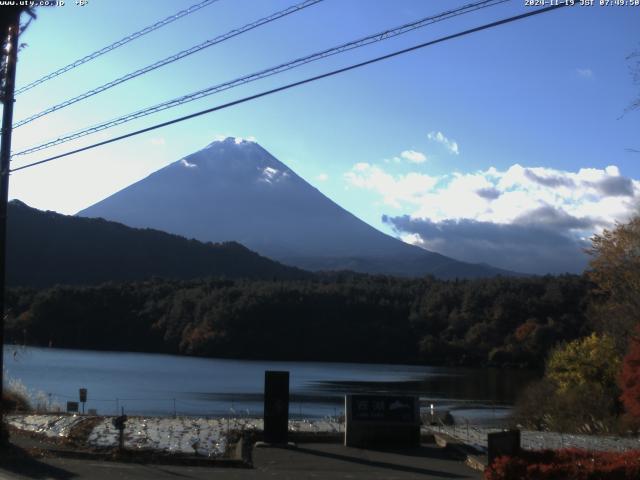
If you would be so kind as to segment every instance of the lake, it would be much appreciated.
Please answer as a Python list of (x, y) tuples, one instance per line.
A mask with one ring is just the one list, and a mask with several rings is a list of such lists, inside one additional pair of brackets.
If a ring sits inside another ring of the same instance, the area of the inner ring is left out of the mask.
[(127, 414), (142, 415), (255, 416), (262, 415), (262, 394), (265, 370), (286, 370), (290, 372), (291, 418), (316, 418), (343, 414), (345, 393), (407, 393), (420, 395), (426, 404), (434, 403), (436, 410), (452, 410), (453, 415), (476, 421), (498, 419), (507, 414), (517, 395), (527, 383), (537, 377), (534, 372), (520, 370), (459, 368), (403, 365), (306, 362), (258, 361), (201, 358), (158, 354), (92, 351), (26, 347), (6, 345), (4, 358), (7, 377), (20, 380), (33, 395), (48, 403), (65, 407), (67, 401), (77, 401), (79, 387), (88, 389), (87, 409), (96, 409), (99, 414), (111, 415), (123, 408)]

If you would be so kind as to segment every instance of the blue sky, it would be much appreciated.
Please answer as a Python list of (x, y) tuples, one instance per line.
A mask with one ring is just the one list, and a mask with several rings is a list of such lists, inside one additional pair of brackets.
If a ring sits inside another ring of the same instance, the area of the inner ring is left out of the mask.
[[(12, 175), (10, 195), (38, 208), (73, 214), (165, 165), (228, 135), (252, 138), (333, 200), (377, 228), (433, 250), (462, 259), (539, 273), (579, 270), (585, 261), (579, 250), (590, 235), (636, 212), (640, 195), (640, 154), (628, 150), (640, 148), (640, 111), (623, 113), (640, 92), (633, 83), (626, 57), (640, 47), (640, 7), (573, 6), (441, 44), (354, 71)], [(463, 1), (377, 0), (326, 0), (321, 3), (213, 47), (14, 130), (14, 152), (80, 128), (335, 45), (468, 3)], [(14, 117), (15, 121), (171, 54), (292, 5), (296, 0), (222, 0), (17, 97)], [(97, 1), (80, 8), (69, 0), (64, 7), (42, 9), (21, 40), (28, 45), (19, 53), (18, 87), (190, 5), (196, 0)], [(138, 128), (511, 15), (528, 11), (523, 1), (514, 0), (196, 101), (50, 150), (14, 159), (16, 166)]]

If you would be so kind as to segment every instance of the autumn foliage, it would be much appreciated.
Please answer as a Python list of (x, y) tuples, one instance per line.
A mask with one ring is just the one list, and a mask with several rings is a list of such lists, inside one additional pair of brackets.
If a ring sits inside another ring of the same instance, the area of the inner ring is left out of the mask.
[(496, 459), (492, 465), (485, 470), (485, 480), (634, 480), (640, 478), (640, 450), (624, 452), (591, 452), (575, 449), (563, 449), (561, 450), (524, 451), (518, 456), (503, 456)]
[(599, 235), (595, 235), (592, 239), (592, 246), (589, 252), (593, 257), (590, 263), (590, 269), (587, 273), (588, 278), (595, 284), (595, 292), (602, 301), (598, 306), (598, 329), (605, 332), (615, 340), (617, 347), (621, 353), (627, 349), (627, 340), (633, 333), (640, 320), (638, 313), (640, 309), (640, 215), (631, 219), (628, 223), (618, 224), (612, 230), (605, 230)]
[(609, 336), (593, 333), (589, 336), (580, 338), (554, 350), (548, 358), (546, 376), (554, 382), (560, 391), (566, 391), (574, 387), (585, 385), (604, 388), (609, 391), (614, 391), (620, 364), (620, 360), (616, 353), (614, 342)]
[(637, 329), (636, 335), (631, 338), (627, 355), (623, 358), (622, 369), (619, 380), (619, 385), (622, 392), (620, 399), (622, 402), (627, 413), (632, 417), (636, 419), (640, 419), (640, 336), (640, 329)]

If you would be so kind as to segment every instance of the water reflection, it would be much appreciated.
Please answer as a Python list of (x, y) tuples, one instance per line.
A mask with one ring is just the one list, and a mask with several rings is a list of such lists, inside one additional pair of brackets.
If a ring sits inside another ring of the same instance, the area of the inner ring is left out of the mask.
[(103, 352), (21, 347), (14, 356), (11, 345), (4, 350), (8, 376), (20, 379), (31, 392), (41, 392), (45, 401), (63, 406), (70, 400), (77, 401), (79, 388), (88, 388), (87, 409), (94, 408), (100, 413), (113, 414), (124, 408), (130, 414), (164, 415), (171, 414), (214, 416), (227, 415), (258, 416), (262, 414), (262, 394), (265, 370), (289, 370), (291, 380), (291, 414), (295, 417), (319, 417), (342, 414), (345, 393), (408, 393), (420, 395), (425, 403), (436, 402), (439, 408), (468, 409), (471, 413), (491, 408), (495, 415), (496, 405), (513, 403), (524, 386), (537, 376), (536, 372), (514, 370), (449, 368), (403, 365), (380, 365), (315, 362), (283, 362), (212, 359), (123, 352)]

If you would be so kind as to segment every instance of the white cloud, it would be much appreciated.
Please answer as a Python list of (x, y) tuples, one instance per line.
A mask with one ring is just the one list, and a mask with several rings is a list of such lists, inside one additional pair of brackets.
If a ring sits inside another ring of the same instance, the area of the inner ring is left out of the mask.
[(576, 72), (580, 77), (587, 78), (592, 78), (593, 76), (593, 71), (589, 68), (578, 68), (577, 70), (576, 68)]
[(598, 225), (612, 225), (614, 220), (627, 218), (640, 196), (640, 182), (619, 175), (618, 167), (610, 166), (605, 169), (584, 168), (574, 172), (539, 167), (529, 168), (516, 164), (503, 171), (492, 169), (466, 174), (454, 174), (447, 177), (436, 190), (422, 197), (422, 204), (411, 215), (417, 218), (429, 218), (435, 221), (450, 219), (471, 219), (496, 223), (509, 223), (524, 213), (532, 211), (542, 206), (549, 206), (579, 218), (587, 216), (598, 218)]
[(613, 165), (610, 165), (605, 168), (605, 173), (610, 176), (620, 176), (620, 172), (618, 167)]
[(422, 152), (411, 150), (406, 150), (401, 152), (400, 156), (406, 160), (412, 163), (424, 163), (427, 159), (426, 155)]
[(424, 244), (424, 242), (420, 234), (414, 233), (406, 233), (408, 234), (404, 234), (400, 235), (401, 240), (406, 243), (413, 245), (415, 245), (420, 246)]
[(393, 226), (403, 241), (467, 261), (490, 263), (504, 268), (534, 273), (578, 271), (587, 263), (583, 251), (585, 240), (620, 221), (627, 221), (640, 205), (640, 181), (623, 176), (614, 164), (603, 169), (587, 168), (571, 171), (540, 167), (527, 167), (515, 164), (504, 170), (494, 168), (468, 173), (455, 173), (441, 177), (430, 177), (414, 172), (403, 175), (391, 175), (377, 166), (360, 164), (344, 176), (352, 186), (377, 192), (385, 205), (400, 209), (405, 215), (385, 216), (387, 223)]
[(434, 221), (469, 219), (503, 224), (512, 222), (521, 215), (544, 206), (549, 206), (573, 216), (596, 218), (598, 224), (603, 226), (612, 225), (615, 220), (624, 220), (629, 216), (640, 200), (640, 182), (621, 175), (618, 167), (611, 165), (604, 169), (584, 168), (574, 172), (542, 167), (524, 167), (516, 163), (505, 170), (500, 171), (492, 167), (488, 169), (470, 173), (455, 173), (441, 177), (434, 177), (416, 172), (393, 176), (380, 167), (361, 161), (344, 175), (350, 185), (380, 193), (385, 204), (396, 206), (403, 204), (411, 213), (412, 218), (428, 218)]
[(167, 143), (166, 142), (165, 138), (161, 137), (154, 137), (150, 139), (150, 143), (155, 146), (163, 146)]
[(442, 132), (438, 131), (433, 131), (427, 134), (428, 139), (444, 145), (451, 154), (459, 155), (459, 148), (458, 143), (446, 137)]
[(329, 179), (329, 175), (325, 173), (320, 173), (320, 174), (316, 176), (316, 180), (323, 182), (328, 180)]
[(438, 178), (423, 174), (414, 172), (409, 173), (405, 175), (393, 175), (388, 173), (381, 168), (365, 162), (361, 162), (354, 165), (351, 171), (344, 174), (344, 177), (349, 184), (356, 187), (374, 191), (381, 195), (385, 204), (399, 209), (405, 203), (415, 205), (421, 203), (420, 198), (428, 192), (436, 185)]

